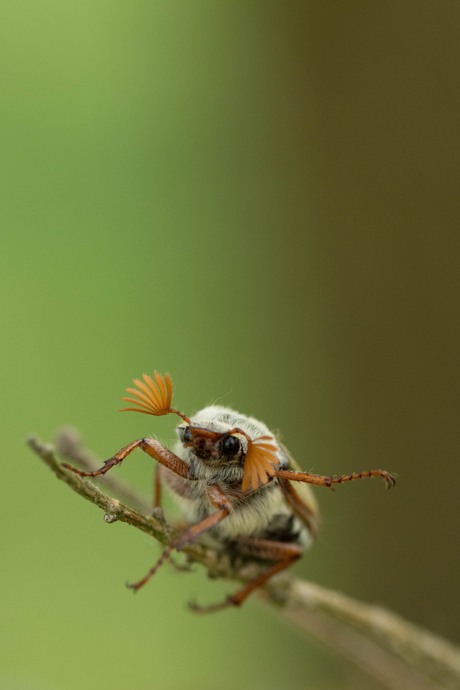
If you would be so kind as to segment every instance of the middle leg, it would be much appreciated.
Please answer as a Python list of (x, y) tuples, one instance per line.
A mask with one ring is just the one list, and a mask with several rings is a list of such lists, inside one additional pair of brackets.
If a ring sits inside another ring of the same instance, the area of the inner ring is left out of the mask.
[(147, 583), (165, 561), (169, 559), (173, 550), (179, 551), (188, 544), (194, 541), (202, 534), (221, 522), (230, 513), (231, 507), (231, 501), (218, 485), (212, 485), (207, 488), (208, 499), (216, 510), (201, 521), (189, 527), (168, 545), (154, 566), (150, 569), (146, 575), (137, 582), (126, 585), (131, 589), (137, 591)]

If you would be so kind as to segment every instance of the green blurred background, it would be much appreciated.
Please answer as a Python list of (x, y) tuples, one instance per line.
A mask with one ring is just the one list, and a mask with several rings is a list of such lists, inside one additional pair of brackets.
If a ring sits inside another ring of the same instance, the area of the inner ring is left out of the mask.
[[(458, 587), (460, 570), (458, 485), (459, 319), (458, 311), (460, 90), (459, 7), (458, 2), (285, 2), (97, 0), (75, 2), (3, 0), (0, 5), (2, 210), (0, 261), (2, 283), (3, 505), (0, 672), (2, 690), (232, 688), (377, 688), (351, 666), (283, 624), (254, 597), (242, 610), (196, 618), (185, 610), (186, 600), (216, 601), (234, 585), (207, 581), (202, 571), (180, 576), (167, 567), (135, 598), (123, 586), (144, 573), (157, 558), (159, 547), (124, 524), (106, 525), (100, 512), (59, 484), (23, 444), (30, 431), (50, 441), (58, 427), (69, 422), (81, 429), (86, 444), (104, 458), (140, 435), (154, 433), (166, 441), (174, 438), (174, 420), (118, 414), (119, 398), (133, 377), (155, 368), (173, 373), (177, 405), (189, 413), (222, 396), (222, 402), (259, 417), (278, 430), (304, 469), (333, 474), (382, 466), (401, 475), (396, 489), (387, 494), (380, 482), (358, 483), (318, 493), (324, 524), (318, 543), (297, 568), (297, 573), (370, 602), (381, 603), (445, 636), (459, 640)], [(123, 477), (149, 492), (152, 463), (140, 455), (120, 469)]]

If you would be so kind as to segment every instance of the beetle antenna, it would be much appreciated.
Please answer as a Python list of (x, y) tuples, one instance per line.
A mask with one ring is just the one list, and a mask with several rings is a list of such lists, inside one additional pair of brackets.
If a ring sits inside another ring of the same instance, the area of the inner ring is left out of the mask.
[(172, 413), (177, 415), (182, 418), (185, 422), (190, 423), (190, 419), (184, 414), (175, 408), (171, 407), (173, 387), (171, 378), (169, 374), (165, 372), (164, 376), (155, 371), (152, 377), (145, 373), (142, 375), (143, 381), (136, 379), (132, 380), (137, 388), (126, 388), (127, 392), (136, 397), (123, 397), (121, 400), (134, 404), (136, 407), (126, 407), (121, 409), (121, 411), (133, 411), (156, 416), (162, 416)]

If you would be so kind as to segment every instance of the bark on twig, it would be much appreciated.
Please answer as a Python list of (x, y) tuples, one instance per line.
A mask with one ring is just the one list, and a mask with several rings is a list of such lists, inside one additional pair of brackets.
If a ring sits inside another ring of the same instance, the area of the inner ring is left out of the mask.
[[(265, 601), (279, 604), (277, 610), (281, 616), (346, 656), (387, 690), (460, 690), (460, 650), (452, 643), (407, 621), (386, 609), (369, 605), (313, 583), (304, 581), (289, 574), (271, 580), (263, 595)], [(147, 515), (148, 503), (122, 481), (114, 477), (106, 477), (101, 484), (136, 506), (132, 508), (104, 493), (91, 482), (65, 469), (57, 458), (53, 446), (44, 444), (34, 436), (28, 439), (29, 446), (61, 480), (77, 493), (103, 510), (107, 522), (121, 521), (131, 525), (150, 535), (163, 544), (169, 543), (177, 534), (177, 530), (165, 521), (160, 511), (152, 515)], [(251, 579), (261, 566), (255, 562), (238, 570), (225, 553), (198, 543), (184, 547), (183, 551), (190, 560), (198, 562), (206, 567), (210, 576), (243, 581)], [(65, 430), (59, 435), (57, 445), (64, 456), (89, 469), (94, 469), (97, 463), (87, 451), (83, 450), (75, 433)]]

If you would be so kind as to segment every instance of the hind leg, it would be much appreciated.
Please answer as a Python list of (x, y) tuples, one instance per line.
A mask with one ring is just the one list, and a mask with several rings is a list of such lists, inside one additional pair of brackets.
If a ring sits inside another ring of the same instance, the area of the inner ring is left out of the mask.
[(262, 573), (233, 594), (228, 596), (223, 602), (206, 606), (201, 606), (195, 603), (190, 603), (190, 608), (198, 613), (212, 613), (226, 608), (230, 606), (241, 606), (250, 594), (257, 589), (265, 585), (271, 577), (291, 566), (302, 554), (302, 548), (295, 544), (255, 538), (238, 539), (236, 545), (240, 554), (251, 558), (264, 560), (273, 562)]

